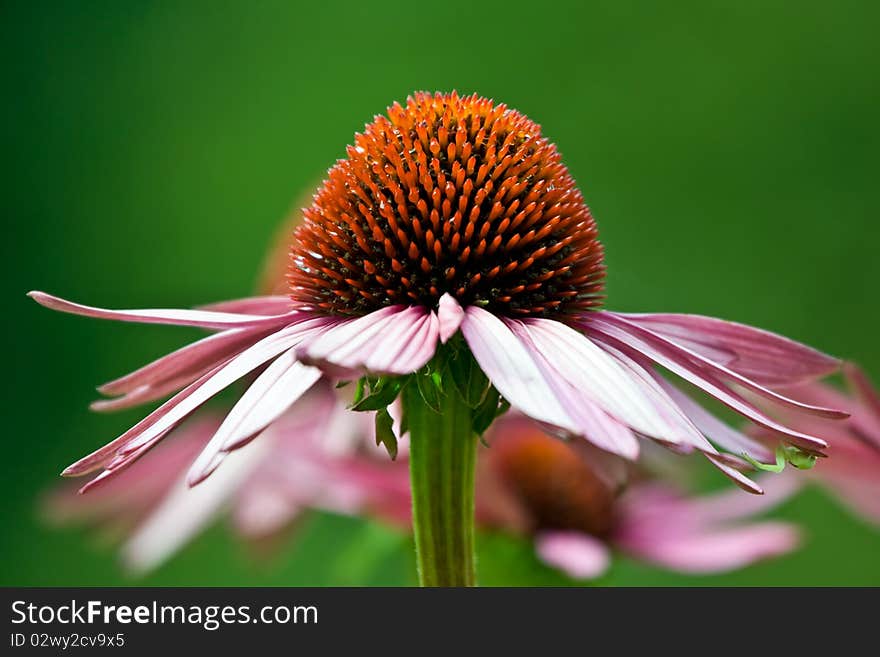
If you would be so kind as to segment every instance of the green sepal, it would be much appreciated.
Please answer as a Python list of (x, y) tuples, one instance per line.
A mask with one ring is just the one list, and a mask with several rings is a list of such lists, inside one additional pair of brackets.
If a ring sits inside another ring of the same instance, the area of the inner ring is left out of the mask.
[(509, 403), (503, 398), (500, 395), (494, 387), (490, 387), (483, 402), (473, 411), (472, 420), (472, 427), (477, 436), (481, 436), (491, 425), (495, 419), (507, 411), (509, 407)]
[[(364, 377), (358, 381), (358, 391), (361, 395), (356, 394), (350, 410), (359, 411), (376, 411), (387, 408), (397, 397), (403, 385), (401, 377)], [(361, 385), (368, 390), (365, 392), (361, 391)]]
[(419, 392), (423, 400), (428, 407), (436, 413), (440, 412), (441, 395), (444, 394), (438, 382), (439, 379), (442, 383), (442, 378), (435, 379), (435, 375), (439, 375), (437, 370), (430, 374), (423, 372), (419, 372), (414, 375)]
[(362, 377), (357, 380), (355, 391), (352, 402), (350, 406), (352, 408), (360, 402), (364, 397), (366, 385), (366, 377)]
[(447, 361), (449, 376), (461, 397), (470, 408), (475, 409), (481, 405), (486, 399), (490, 386), (489, 380), (482, 371), (466, 346), (461, 346)]
[(346, 387), (352, 382), (348, 380), (343, 380), (336, 383), (335, 386), (336, 389), (340, 389)]
[(376, 412), (375, 421), (375, 438), (377, 446), (382, 445), (385, 447), (391, 459), (395, 461), (398, 453), (398, 446), (397, 439), (393, 430), (393, 420), (385, 407)]

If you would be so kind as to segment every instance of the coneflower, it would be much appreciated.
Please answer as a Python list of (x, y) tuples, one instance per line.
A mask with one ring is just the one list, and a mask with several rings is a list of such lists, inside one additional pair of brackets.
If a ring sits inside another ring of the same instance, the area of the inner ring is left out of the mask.
[(767, 387), (817, 378), (836, 370), (839, 361), (785, 338), (736, 323), (692, 315), (629, 315), (600, 310), (605, 270), (596, 224), (553, 144), (542, 137), (539, 126), (518, 112), (480, 97), (419, 93), (373, 121), (330, 171), (294, 236), (290, 254), (290, 296), (258, 297), (222, 303), (208, 309), (111, 311), (79, 305), (37, 291), (30, 294), (36, 301), (55, 310), (115, 320), (197, 326), (218, 332), (99, 388), (116, 399), (98, 403), (102, 408), (120, 408), (177, 393), (122, 436), (68, 468), (64, 474), (79, 475), (103, 469), (91, 486), (130, 464), (209, 398), (251, 372), (263, 368), (190, 469), (190, 484), (199, 483), (219, 466), (226, 454), (251, 441), (322, 377), (356, 381), (355, 410), (377, 410), (378, 437), (394, 451), (387, 406), (400, 397), (410, 440), (414, 524), (421, 583), (428, 585), (473, 585), (473, 478), (476, 438), (510, 404), (557, 436), (584, 439), (609, 452), (634, 460), (644, 437), (683, 453), (699, 451), (739, 485), (758, 494), (762, 490), (739, 471), (747, 464), (711, 444), (760, 462), (772, 462), (775, 446), (749, 439), (718, 421), (653, 371), (656, 364), (696, 386), (770, 432), (794, 455), (820, 456), (827, 443), (771, 419), (743, 394), (743, 389), (795, 412), (834, 418), (846, 413), (790, 400)]

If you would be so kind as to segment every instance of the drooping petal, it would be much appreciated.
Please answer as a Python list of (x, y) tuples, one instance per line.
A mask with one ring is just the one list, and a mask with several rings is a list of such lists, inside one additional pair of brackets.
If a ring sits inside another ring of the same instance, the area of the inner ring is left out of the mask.
[(723, 456), (725, 455), (704, 453), (707, 460), (739, 487), (745, 491), (754, 495), (763, 495), (764, 491), (759, 485), (730, 464), (730, 462)]
[(144, 385), (120, 396), (110, 399), (101, 399), (90, 402), (89, 409), (98, 412), (109, 412), (121, 410), (144, 404), (167, 396), (180, 390), (201, 376), (225, 363), (227, 361), (219, 361), (213, 368), (209, 368), (199, 374), (194, 378), (190, 373), (181, 377), (167, 380), (153, 385)]
[(218, 370), (212, 370), (182, 390), (136, 424), (115, 439), (95, 451), (80, 459), (63, 470), (62, 476), (82, 476), (103, 467), (114, 458), (118, 451), (136, 437), (146, 431), (179, 404), (192, 394)]
[(458, 330), (464, 318), (464, 311), (456, 299), (448, 293), (444, 293), (439, 300), (438, 311), (440, 338), (441, 342), (445, 344)]
[(489, 379), (503, 397), (513, 406), (529, 417), (566, 430), (576, 435), (580, 433), (580, 429), (563, 409), (554, 393), (525, 346), (503, 322), (490, 313), (476, 306), (470, 306), (466, 310), (461, 329), (475, 359)]
[(508, 325), (520, 338), (529, 342), (549, 363), (558, 375), (587, 397), (591, 399), (604, 411), (638, 432), (664, 441), (690, 443), (693, 437), (682, 430), (681, 424), (668, 422), (667, 416), (674, 413), (674, 409), (657, 409), (657, 405), (667, 403), (646, 390), (642, 382), (605, 351), (588, 338), (560, 322), (544, 319), (531, 319), (526, 321), (508, 321)]
[(255, 380), (226, 417), (217, 432), (190, 468), (187, 480), (190, 487), (200, 483), (214, 471), (230, 452), (239, 448), (281, 415), (322, 376), (319, 369), (302, 364), (296, 360), (295, 348), (291, 348), (272, 362)]
[(274, 358), (299, 342), (312, 332), (321, 330), (327, 323), (322, 320), (307, 320), (302, 323), (286, 327), (259, 341), (217, 369), (207, 374), (176, 395), (114, 441), (69, 467), (64, 474), (76, 475), (85, 473), (103, 465), (111, 459), (108, 468), (115, 471), (122, 468), (135, 459), (194, 410), (216, 394), (240, 378)]
[(729, 426), (710, 413), (681, 390), (658, 375), (657, 381), (698, 428), (702, 432), (713, 441), (725, 449), (736, 454), (746, 454), (758, 461), (767, 464), (772, 464), (776, 461), (774, 451), (766, 445)]
[(823, 439), (808, 435), (787, 427), (771, 419), (737, 393), (727, 388), (714, 376), (679, 354), (673, 349), (661, 343), (650, 343), (637, 333), (632, 333), (597, 317), (584, 326), (592, 336), (619, 348), (631, 349), (665, 368), (701, 389), (750, 420), (782, 436), (788, 441), (810, 452), (819, 453), (828, 446)]
[(98, 391), (106, 395), (117, 395), (127, 393), (148, 386), (157, 387), (172, 379), (181, 379), (189, 377), (191, 382), (206, 372), (264, 337), (269, 333), (266, 329), (233, 329), (209, 336), (189, 344), (122, 377), (99, 386)]
[(725, 366), (738, 374), (762, 384), (774, 386), (801, 382), (822, 377), (835, 372), (840, 366), (840, 361), (805, 345), (771, 332), (738, 323), (705, 316), (685, 314), (637, 314), (615, 313), (635, 324), (643, 327)]
[(600, 576), (608, 569), (611, 560), (608, 549), (602, 541), (581, 532), (569, 531), (546, 531), (538, 534), (535, 538), (536, 553), (543, 562), (561, 570), (571, 577), (577, 579), (594, 579)]
[(315, 338), (302, 344), (298, 355), (306, 362), (322, 366), (328, 365), (346, 370), (366, 370), (377, 373), (392, 374), (408, 374), (422, 367), (434, 354), (439, 333), (439, 328), (435, 313), (419, 306), (405, 307), (400, 305), (387, 307), (356, 319), (344, 320)]
[(250, 315), (200, 310), (178, 309), (108, 310), (75, 303), (38, 291), (32, 291), (27, 294), (41, 305), (50, 309), (62, 312), (94, 318), (149, 324), (161, 324), (198, 327), (207, 329), (254, 328), (259, 327), (268, 329), (292, 322), (303, 314), (295, 311), (289, 311), (283, 314), (271, 316)]
[(635, 460), (639, 453), (639, 443), (635, 434), (623, 423), (608, 415), (587, 396), (566, 381), (550, 367), (546, 360), (539, 354), (534, 354), (534, 359), (562, 407), (578, 428), (577, 434), (603, 450), (630, 460)]
[(842, 410), (825, 408), (808, 404), (786, 397), (747, 378), (719, 364), (648, 329), (639, 326), (613, 313), (602, 312), (600, 321), (607, 321), (631, 333), (635, 333), (648, 342), (657, 346), (662, 346), (678, 354), (679, 358), (689, 360), (700, 369), (706, 372), (711, 373), (717, 378), (728, 379), (748, 390), (772, 402), (781, 406), (827, 418), (838, 419), (846, 418), (849, 414)]
[[(689, 444), (703, 452), (716, 453), (715, 449), (704, 436), (699, 429), (659, 384), (649, 364), (645, 367), (635, 359), (622, 351), (604, 343), (599, 343), (606, 352), (612, 356), (642, 384), (644, 392), (648, 396), (656, 411), (664, 420), (677, 428), (668, 436), (684, 438), (683, 444)], [(661, 442), (667, 444), (674, 441), (664, 437)]]

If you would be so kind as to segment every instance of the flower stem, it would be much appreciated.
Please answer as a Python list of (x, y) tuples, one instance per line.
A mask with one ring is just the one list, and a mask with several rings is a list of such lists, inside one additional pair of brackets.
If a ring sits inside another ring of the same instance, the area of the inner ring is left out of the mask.
[(476, 455), (476, 438), (472, 426), (472, 409), (467, 405), (453, 385), (445, 386), (443, 391), (437, 390), (429, 405), (415, 380), (403, 389), (402, 399), (410, 438), (410, 462), (413, 521), (420, 586), (475, 586), (474, 529), (474, 474)]

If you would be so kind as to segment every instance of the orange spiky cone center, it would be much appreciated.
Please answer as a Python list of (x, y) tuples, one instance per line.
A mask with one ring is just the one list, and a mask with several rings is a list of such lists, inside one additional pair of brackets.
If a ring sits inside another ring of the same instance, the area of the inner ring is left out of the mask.
[(542, 136), (539, 126), (520, 113), (477, 96), (418, 93), (373, 121), (331, 170), (296, 232), (288, 277), (291, 296), (298, 305), (331, 314), (359, 316), (393, 304), (417, 304), (433, 308), (447, 291), (464, 306), (476, 304), (505, 317), (554, 316), (593, 309), (601, 303), (604, 278), (603, 254), (595, 222), (553, 144)]

